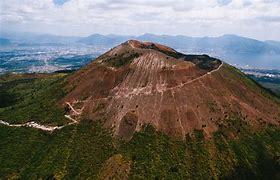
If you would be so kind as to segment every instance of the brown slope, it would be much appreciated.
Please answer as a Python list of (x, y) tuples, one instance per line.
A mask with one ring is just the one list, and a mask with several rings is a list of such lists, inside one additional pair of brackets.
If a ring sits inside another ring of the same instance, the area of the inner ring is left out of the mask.
[(204, 129), (205, 133), (210, 135), (215, 131), (228, 119), (234, 116), (240, 117), (244, 122), (252, 125), (258, 127), (265, 123), (279, 125), (280, 108), (278, 103), (250, 80), (237, 70), (219, 60), (205, 56), (183, 55), (168, 47), (153, 43), (134, 41), (129, 41), (104, 54), (90, 64), (73, 75), (68, 80), (68, 86), (69, 94), (63, 99), (63, 103), (68, 102), (81, 114), (72, 112), (72, 115), (76, 115), (84, 118), (95, 120), (101, 120), (105, 127), (112, 128), (115, 134), (125, 139), (129, 139), (135, 131), (139, 130), (146, 124), (151, 124), (157, 129), (163, 131), (169, 135), (182, 137), (196, 129)]

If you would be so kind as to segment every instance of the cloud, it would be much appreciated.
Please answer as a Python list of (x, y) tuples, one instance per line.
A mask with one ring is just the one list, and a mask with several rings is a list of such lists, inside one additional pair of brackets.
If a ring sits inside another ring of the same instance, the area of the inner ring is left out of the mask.
[(218, 4), (222, 5), (224, 5), (222, 6), (227, 5), (233, 1), (231, 0), (217, 0)]
[(279, 22), (280, 24), (280, 16), (260, 16), (256, 18), (256, 19), (266, 22)]
[(53, 2), (55, 5), (59, 5), (60, 6), (69, 1), (71, 0), (53, 0)]
[(92, 33), (103, 33), (107, 34), (111, 33), (120, 34), (141, 34), (147, 32), (161, 34), (181, 34), (193, 36), (215, 36), (228, 33), (244, 35), (261, 39), (276, 39), (280, 40), (279, 33), (266, 33), (271, 29), (280, 29), (279, 19), (280, 5), (280, 0), (151, 0), (58, 0), (42, 0), (38, 1), (30, 0), (10, 0), (1, 2), (0, 11), (0, 22), (4, 30), (14, 30), (31, 31), (69, 35), (88, 35)]

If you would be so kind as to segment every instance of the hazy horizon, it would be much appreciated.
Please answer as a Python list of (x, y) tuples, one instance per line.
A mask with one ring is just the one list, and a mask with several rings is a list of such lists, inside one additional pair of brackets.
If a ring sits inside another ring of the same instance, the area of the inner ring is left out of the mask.
[(64, 35), (52, 33), (40, 32), (32, 32), (22, 31), (24, 32), (16, 31), (9, 31), (11, 32), (5, 31), (0, 31), (0, 39), (1, 37), (1, 33), (4, 34), (27, 34), (40, 36), (41, 35), (48, 35), (66, 37), (73, 37), (84, 38), (88, 37), (92, 35), (97, 35), (108, 36), (112, 35), (119, 36), (134, 36), (136, 37), (149, 34), (159, 36), (174, 36), (174, 37), (178, 36), (182, 36), (196, 38), (216, 38), (228, 35), (238, 36), (242, 37), (256, 40), (261, 41), (276, 41), (280, 42), (280, 40), (274, 39), (259, 39), (252, 37), (247, 36), (243, 36), (239, 34), (222, 34), (214, 36), (206, 36), (208, 35), (202, 36), (195, 36), (179, 34), (161, 34), (146, 32), (139, 34), (128, 34), (110, 33), (94, 33), (94, 32), (89, 34), (80, 36), (76, 35)]
[(98, 0), (94, 1), (86, 0), (43, 0), (39, 1), (23, 0), (13, 0), (7, 1), (5, 0), (0, 2), (0, 12), (1, 16), (0, 21), (1, 26), (0, 31), (5, 32), (13, 31), (70, 36), (80, 36), (85, 37), (94, 34), (101, 34), (106, 35), (110, 34), (127, 35), (141, 35), (147, 33), (159, 35), (181, 35), (195, 37), (214, 37), (221, 36), (225, 34), (232, 34), (260, 40), (271, 40), (280, 41), (280, 36), (279, 32), (280, 26), (280, 1), (276, 0), (195, 0), (188, 1), (182, 0), (177, 1), (173, 0), (156, 0), (152, 1), (142, 0), (114, 0)]

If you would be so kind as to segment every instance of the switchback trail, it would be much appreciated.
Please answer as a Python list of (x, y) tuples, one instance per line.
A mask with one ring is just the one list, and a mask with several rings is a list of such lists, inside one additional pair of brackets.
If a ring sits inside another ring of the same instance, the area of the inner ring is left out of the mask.
[[(52, 126), (42, 125), (37, 123), (33, 121), (21, 124), (11, 124), (2, 120), (0, 120), (0, 124), (1, 124), (11, 127), (29, 127), (42, 130), (44, 131), (48, 131), (51, 132), (55, 130), (58, 130), (70, 125), (78, 123), (78, 121), (73, 118), (69, 115), (63, 115), (68, 119), (70, 120), (73, 121), (67, 124), (62, 126)], [(70, 103), (66, 102), (68, 103), (66, 103), (74, 113), (77, 113), (73, 107), (72, 107)]]
[[(72, 122), (62, 126), (52, 126), (42, 125), (37, 123), (33, 121), (21, 124), (11, 124), (2, 120), (0, 120), (0, 124), (2, 124), (11, 127), (29, 127), (42, 130), (51, 132), (55, 130), (58, 130), (70, 125), (78, 123), (78, 121), (73, 118), (69, 115), (65, 115), (66, 118), (72, 121)], [(223, 65), (223, 61), (220, 66), (218, 68), (199, 77), (184, 83), (170, 88), (166, 88), (165, 91), (168, 90), (172, 90), (176, 88), (181, 87), (203, 78), (215, 72), (220, 70), (220, 69)], [(68, 102), (66, 102), (66, 103), (74, 114), (76, 115), (80, 115), (81, 113), (74, 109), (72, 105)], [(135, 93), (134, 91), (132, 94)], [(131, 95), (131, 94), (132, 93), (128, 94)]]

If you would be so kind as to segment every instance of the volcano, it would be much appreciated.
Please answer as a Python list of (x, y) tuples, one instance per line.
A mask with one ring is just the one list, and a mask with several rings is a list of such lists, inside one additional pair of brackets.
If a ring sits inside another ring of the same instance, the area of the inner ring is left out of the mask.
[(280, 99), (232, 66), (218, 59), (203, 55), (186, 55), (160, 44), (130, 40), (110, 50), (79, 70), (67, 73), (63, 72), (48, 74), (15, 74), (0, 76), (0, 179), (190, 179), (280, 179), (280, 127)]
[(105, 53), (89, 64), (68, 77), (66, 86), (67, 94), (60, 103), (70, 105), (69, 115), (81, 119), (85, 119), (102, 122), (104, 127), (112, 129), (115, 136), (127, 140), (131, 138), (135, 132), (140, 131), (144, 126), (149, 125), (173, 137), (185, 138), (186, 134), (191, 134), (196, 130), (203, 130), (205, 137), (211, 138), (212, 134), (221, 127), (228, 127), (228, 122), (235, 118), (241, 119), (244, 124), (258, 128), (267, 125), (279, 126), (279, 116), (280, 108), (279, 103), (272, 98), (269, 93), (234, 67), (208, 55), (186, 55), (178, 52), (173, 49), (163, 45), (150, 42), (145, 42), (130, 40)]

